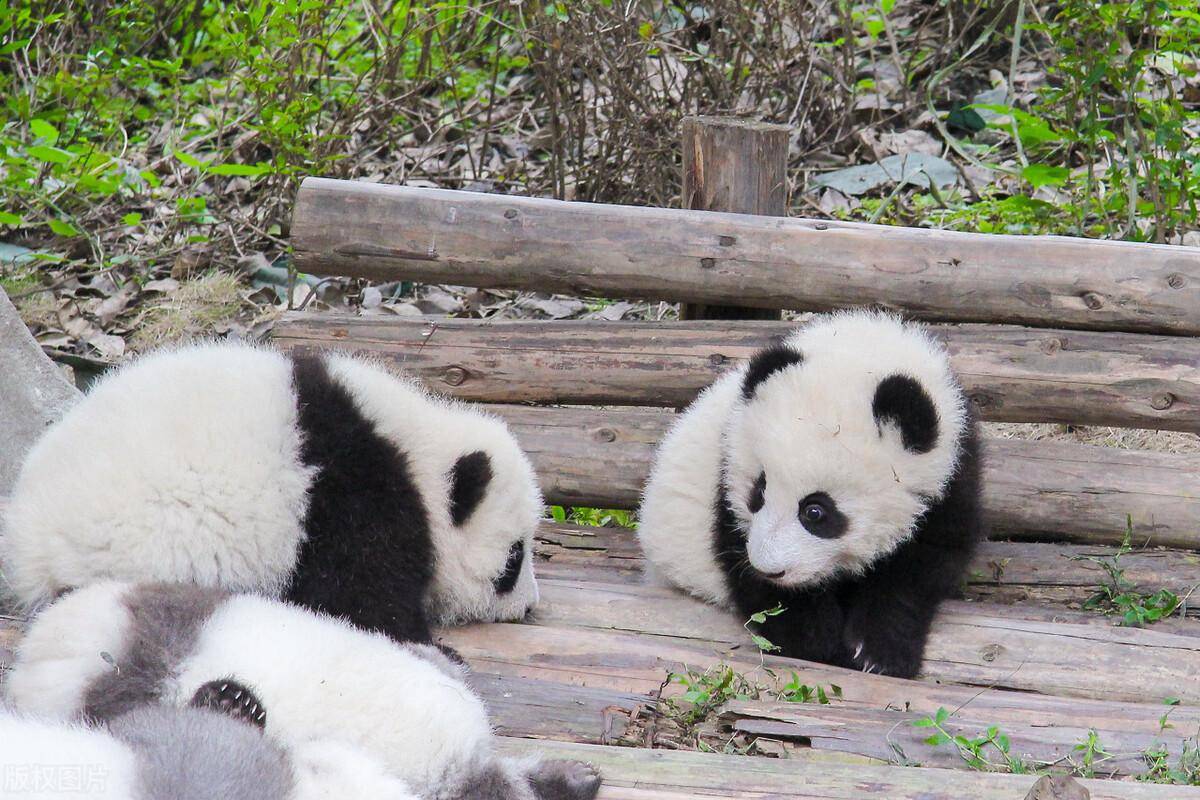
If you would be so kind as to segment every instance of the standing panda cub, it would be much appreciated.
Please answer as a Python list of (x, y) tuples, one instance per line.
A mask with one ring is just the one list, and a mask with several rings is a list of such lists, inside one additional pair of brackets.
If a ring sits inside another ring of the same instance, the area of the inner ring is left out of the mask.
[(34, 446), (20, 470), (0, 544), (0, 567), (17, 599), (33, 605), (96, 580), (179, 581), (279, 596), (404, 640), (428, 641), (430, 623), (520, 619), (538, 600), (530, 543), (543, 506), (532, 467), (503, 422), (465, 405), (437, 397), (367, 361), (339, 355), (291, 358), (268, 349), (240, 344), (206, 344), (149, 354), (105, 378)]
[(423, 800), (590, 800), (597, 794), (601, 778), (582, 762), (515, 760), (499, 755), (484, 704), (465, 682), (465, 670), (432, 645), (396, 642), (382, 634), (364, 631), (341, 620), (256, 595), (231, 595), (222, 590), (183, 584), (136, 584), (103, 582), (70, 592), (38, 613), (20, 644), (7, 684), (8, 702), (20, 713), (55, 720), (108, 722), (143, 707), (199, 705), (240, 717), (292, 752), (303, 752), (315, 742), (332, 742), (378, 764), (383, 774), (402, 783)]
[(744, 617), (780, 606), (786, 609), (758, 626), (760, 633), (789, 656), (902, 677), (919, 673), (927, 635), (939, 602), (956, 591), (980, 535), (977, 428), (942, 347), (923, 330), (882, 312), (854, 311), (820, 316), (777, 345), (765, 349), (703, 392), (677, 421), (661, 445), (643, 498), (638, 535), (649, 562), (670, 581), (703, 599), (731, 607)]

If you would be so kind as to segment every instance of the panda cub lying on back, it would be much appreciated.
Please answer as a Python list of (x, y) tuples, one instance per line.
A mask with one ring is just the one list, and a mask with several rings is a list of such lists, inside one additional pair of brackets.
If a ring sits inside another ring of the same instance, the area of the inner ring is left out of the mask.
[(706, 600), (734, 607), (743, 617), (781, 605), (787, 610), (758, 627), (784, 655), (902, 677), (918, 674), (928, 632), (939, 602), (955, 591), (980, 535), (977, 437), (975, 424), (941, 347), (923, 330), (884, 313), (858, 311), (819, 316), (780, 344), (763, 350), (701, 394), (679, 419), (661, 445), (643, 498), (638, 535), (648, 560), (672, 582)]
[[(249, 687), (267, 711), (262, 716), (251, 706), (245, 716), (263, 725), (266, 735), (295, 752), (315, 741), (336, 742), (379, 764), (386, 775), (403, 783), (424, 800), (590, 800), (597, 794), (601, 778), (581, 762), (516, 760), (499, 756), (483, 701), (466, 685), (464, 670), (432, 645), (397, 642), (379, 633), (363, 631), (341, 620), (256, 595), (231, 595), (222, 590), (191, 585), (101, 582), (66, 594), (37, 615), (20, 645), (6, 686), (10, 703), (21, 713), (53, 719), (110, 721), (146, 705), (186, 706), (199, 696), (211, 707), (246, 708), (239, 683)], [(231, 682), (206, 693), (215, 678)]]
[(96, 580), (179, 581), (280, 596), (403, 640), (428, 641), (431, 623), (521, 619), (537, 599), (530, 543), (543, 506), (533, 469), (503, 422), (465, 405), (430, 395), (411, 382), (360, 359), (336, 355), (291, 358), (269, 349), (238, 344), (206, 344), (150, 354), (106, 377), (38, 442), (27, 457), (15, 486), (0, 547), (0, 566), (16, 597), (30, 606)]
[(314, 740), (287, 751), (248, 720), (210, 704), (209, 690), (233, 690), (241, 696), (236, 707), (260, 709), (247, 688), (225, 682), (202, 687), (190, 705), (182, 707), (145, 706), (117, 716), (106, 725), (91, 726), (24, 717), (0, 710), (0, 771), (5, 775), (4, 796), (40, 800), (76, 796), (102, 800), (339, 800), (346, 798), (371, 798), (375, 800), (418, 800), (401, 781), (385, 774), (381, 765), (356, 750), (333, 741)]

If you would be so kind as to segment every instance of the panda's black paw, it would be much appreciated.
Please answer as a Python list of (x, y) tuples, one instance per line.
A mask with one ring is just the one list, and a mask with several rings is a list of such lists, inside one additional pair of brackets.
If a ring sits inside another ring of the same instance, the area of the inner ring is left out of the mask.
[(576, 761), (543, 761), (529, 774), (529, 781), (539, 800), (591, 800), (596, 797), (602, 782), (600, 774), (590, 763)]
[(197, 690), (191, 702), (192, 707), (210, 709), (261, 728), (265, 728), (266, 710), (256, 696), (248, 687), (230, 678), (206, 683)]
[(915, 678), (920, 671), (922, 664), (921, 655), (904, 646), (873, 645), (869, 642), (859, 641), (852, 644), (852, 652), (850, 660), (850, 667), (864, 672), (902, 678)]

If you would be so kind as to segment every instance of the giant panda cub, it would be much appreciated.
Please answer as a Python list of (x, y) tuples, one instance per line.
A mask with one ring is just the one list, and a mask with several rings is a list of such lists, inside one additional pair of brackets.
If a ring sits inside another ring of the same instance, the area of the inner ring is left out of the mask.
[[(498, 756), (484, 704), (465, 682), (464, 670), (431, 644), (399, 643), (380, 633), (365, 631), (341, 620), (269, 598), (192, 585), (101, 582), (68, 593), (37, 614), (21, 643), (6, 686), (10, 703), (19, 712), (53, 719), (107, 721), (145, 705), (185, 706), (201, 695), (211, 707), (246, 708), (238, 683), (250, 688), (266, 710), (265, 717), (251, 706), (244, 716), (263, 725), (267, 735), (294, 751), (316, 740), (337, 742), (380, 764), (385, 774), (404, 783), (422, 800), (592, 800), (601, 780), (590, 766), (579, 762), (514, 760)], [(230, 681), (210, 692), (214, 678)]]
[(329, 740), (310, 740), (290, 752), (236, 713), (225, 712), (211, 703), (211, 692), (234, 690), (239, 696), (236, 709), (260, 709), (247, 688), (224, 681), (202, 687), (190, 705), (182, 707), (144, 706), (115, 717), (106, 725), (88, 726), (0, 712), (0, 770), (4, 775), (4, 796), (40, 800), (70, 796), (104, 800), (332, 800), (357, 797), (379, 800), (418, 800), (401, 781), (384, 773), (381, 765), (351, 747)]
[(530, 543), (543, 506), (532, 467), (503, 422), (463, 404), (437, 397), (367, 361), (340, 355), (292, 358), (259, 346), (209, 343), (147, 355), (106, 377), (32, 448), (14, 488), (0, 549), (0, 565), (13, 593), (30, 606), (96, 580), (182, 581), (279, 596), (405, 640), (427, 641), (431, 623), (521, 619), (537, 600)]
[(705, 600), (733, 607), (743, 618), (780, 605), (786, 610), (757, 627), (784, 655), (907, 678), (919, 672), (928, 631), (939, 602), (956, 590), (980, 535), (977, 428), (942, 347), (921, 328), (884, 313), (855, 311), (819, 316), (779, 344), (764, 349), (703, 392), (679, 418), (661, 444), (643, 499), (638, 534), (648, 561), (671, 582)]

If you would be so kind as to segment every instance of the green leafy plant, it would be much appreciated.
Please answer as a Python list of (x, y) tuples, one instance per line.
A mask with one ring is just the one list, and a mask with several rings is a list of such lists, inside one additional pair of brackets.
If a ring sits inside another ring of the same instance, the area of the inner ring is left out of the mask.
[(780, 615), (786, 610), (781, 604), (777, 604), (775, 607), (754, 613), (744, 622), (744, 626), (749, 633), (753, 642), (762, 654), (780, 651), (781, 648), (763, 636), (750, 629), (751, 624), (760, 625), (764, 624), (768, 618)]
[(973, 769), (984, 771), (1001, 771), (1024, 775), (1032, 770), (1021, 760), (1011, 755), (1011, 741), (997, 726), (990, 726), (981, 734), (971, 737), (954, 733), (946, 728), (951, 714), (944, 708), (939, 708), (934, 715), (914, 720), (912, 725), (917, 728), (930, 728), (933, 732), (924, 741), (927, 745), (936, 746), (952, 745), (963, 762)]
[(636, 518), (632, 511), (616, 509), (603, 509), (587, 507), (566, 507), (554, 505), (550, 507), (550, 514), (552, 519), (557, 522), (564, 523), (570, 522), (575, 524), (596, 527), (619, 527), (634, 528), (638, 525)]
[(1180, 608), (1182, 601), (1178, 595), (1164, 587), (1150, 594), (1139, 591), (1136, 585), (1125, 576), (1125, 568), (1121, 566), (1121, 558), (1131, 552), (1132, 520), (1127, 518), (1127, 527), (1121, 545), (1111, 556), (1075, 556), (1074, 560), (1094, 563), (1103, 570), (1106, 579), (1097, 588), (1094, 594), (1085, 601), (1083, 608), (1121, 616), (1118, 624), (1134, 627), (1143, 627), (1167, 618)]

